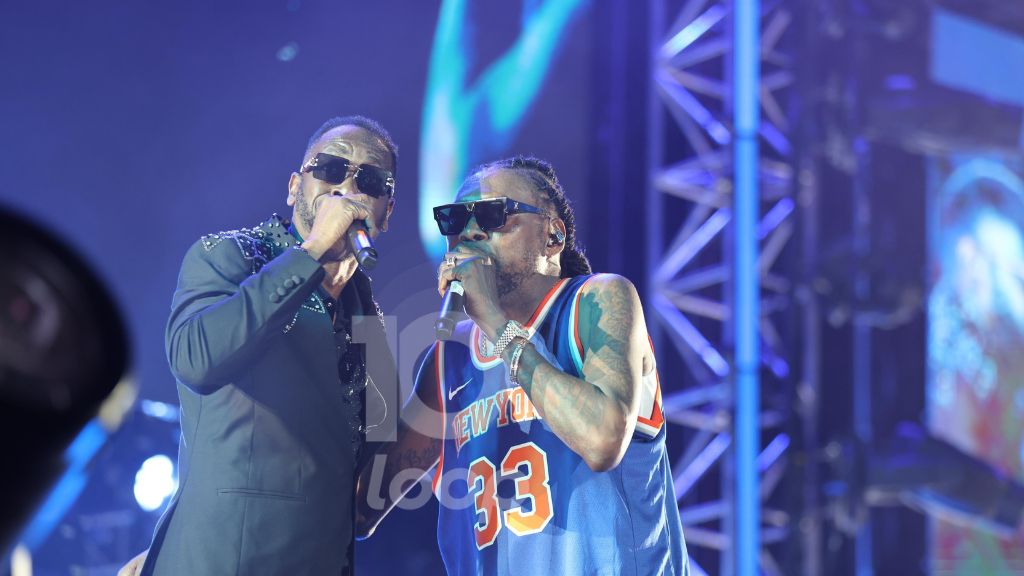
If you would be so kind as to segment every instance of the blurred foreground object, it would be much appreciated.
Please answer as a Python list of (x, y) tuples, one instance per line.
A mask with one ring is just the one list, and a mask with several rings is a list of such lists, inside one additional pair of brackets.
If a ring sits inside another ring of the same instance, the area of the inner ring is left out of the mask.
[(0, 208), (0, 244), (6, 249), (0, 273), (0, 459), (7, 473), (0, 475), (0, 551), (10, 550), (14, 539), (47, 492), (66, 471), (81, 465), (68, 448), (86, 425), (96, 416), (97, 427), (107, 433), (117, 428), (134, 400), (134, 387), (124, 380), (128, 364), (127, 336), (122, 319), (107, 291), (83, 260), (50, 233), (16, 214)]
[(928, 434), (918, 423), (904, 422), (899, 427), (895, 435), (875, 448), (869, 448), (853, 439), (843, 442), (832, 442), (825, 450), (826, 459), (833, 471), (833, 481), (825, 489), (833, 498), (833, 518), (839, 527), (855, 534), (860, 520), (867, 517), (865, 507), (906, 506), (959, 525), (983, 529), (1009, 539), (1021, 530), (1024, 513), (1024, 487), (1007, 473), (943, 440)]

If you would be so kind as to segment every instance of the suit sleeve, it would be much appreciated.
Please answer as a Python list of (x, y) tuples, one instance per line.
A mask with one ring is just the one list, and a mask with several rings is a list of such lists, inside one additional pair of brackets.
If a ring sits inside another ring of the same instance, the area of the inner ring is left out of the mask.
[(212, 393), (237, 376), (291, 320), (302, 304), (322, 281), (325, 272), (317, 261), (301, 250), (287, 249), (255, 273), (251, 274), (251, 262), (244, 258), (239, 245), (226, 239), (208, 250), (201, 241), (193, 245), (184, 258), (167, 328), (165, 345), (171, 371), (180, 382), (200, 394)]

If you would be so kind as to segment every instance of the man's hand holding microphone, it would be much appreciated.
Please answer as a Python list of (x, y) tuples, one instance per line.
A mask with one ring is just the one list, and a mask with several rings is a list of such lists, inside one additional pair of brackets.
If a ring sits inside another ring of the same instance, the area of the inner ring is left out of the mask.
[(363, 269), (371, 269), (376, 263), (377, 256), (371, 238), (377, 235), (378, 231), (373, 220), (373, 213), (368, 206), (348, 196), (343, 196), (336, 193), (316, 200), (316, 217), (308, 236), (301, 246), (314, 258), (322, 263), (343, 260), (354, 253)]

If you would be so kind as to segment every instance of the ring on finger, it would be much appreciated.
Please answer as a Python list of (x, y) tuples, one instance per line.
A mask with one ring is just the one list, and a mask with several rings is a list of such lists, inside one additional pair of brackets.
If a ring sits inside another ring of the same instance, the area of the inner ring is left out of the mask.
[(439, 267), (437, 272), (438, 278), (442, 277), (446, 271), (454, 267), (454, 262), (450, 259), (446, 258), (446, 259), (442, 261)]

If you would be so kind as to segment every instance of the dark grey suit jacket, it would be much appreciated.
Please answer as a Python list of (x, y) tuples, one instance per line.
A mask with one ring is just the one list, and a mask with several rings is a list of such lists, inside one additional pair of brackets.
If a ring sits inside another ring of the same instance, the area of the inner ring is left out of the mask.
[[(337, 574), (348, 573), (348, 549), (353, 540), (354, 457), (348, 415), (359, 407), (343, 396), (338, 370), (338, 360), (332, 322), (316, 292), (325, 272), (306, 252), (293, 248), (296, 242), (276, 215), (256, 228), (206, 236), (190, 248), (183, 262), (166, 335), (166, 350), (181, 402), (182, 436), (179, 455), (179, 489), (158, 525), (143, 574), (191, 576)], [(369, 280), (359, 271), (354, 279), (368, 296)], [(379, 341), (366, 346), (386, 346), (381, 328)], [(363, 307), (377, 311), (372, 299)]]

